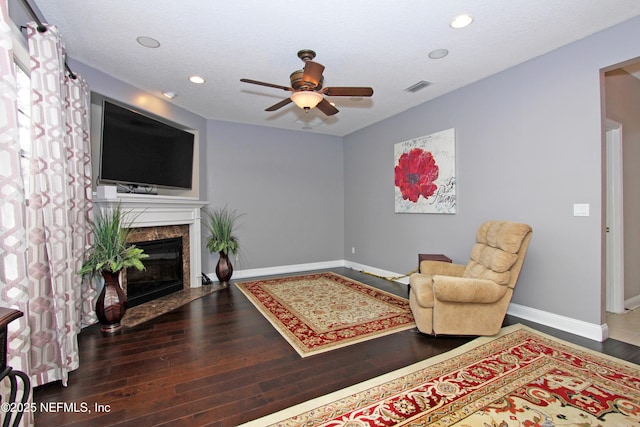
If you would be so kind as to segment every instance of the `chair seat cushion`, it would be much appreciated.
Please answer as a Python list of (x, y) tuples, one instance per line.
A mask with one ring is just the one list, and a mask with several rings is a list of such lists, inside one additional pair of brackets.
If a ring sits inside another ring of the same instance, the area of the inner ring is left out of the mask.
[(446, 276), (434, 276), (433, 290), (433, 294), (436, 300), (444, 302), (467, 303), (492, 304), (501, 299), (507, 291), (508, 287), (499, 285), (492, 281), (480, 279), (460, 278), (453, 278)]

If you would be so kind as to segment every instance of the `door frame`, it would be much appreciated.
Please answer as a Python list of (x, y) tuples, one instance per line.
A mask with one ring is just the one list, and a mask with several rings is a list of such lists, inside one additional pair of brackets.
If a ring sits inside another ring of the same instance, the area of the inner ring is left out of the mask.
[(605, 148), (606, 186), (605, 190), (606, 196), (605, 230), (606, 250), (605, 271), (606, 281), (606, 311), (614, 313), (625, 313), (624, 288), (624, 240), (623, 207), (623, 165), (622, 134), (622, 124), (606, 118)]

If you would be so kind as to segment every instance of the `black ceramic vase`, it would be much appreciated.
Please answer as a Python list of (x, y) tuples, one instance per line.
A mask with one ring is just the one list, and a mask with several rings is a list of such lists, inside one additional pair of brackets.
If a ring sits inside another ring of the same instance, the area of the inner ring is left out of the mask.
[(119, 279), (120, 273), (115, 273), (108, 271), (101, 271), (105, 282), (102, 290), (97, 300), (95, 309), (97, 317), (102, 325), (102, 331), (107, 332), (115, 332), (121, 327), (120, 322), (126, 311), (127, 299), (125, 294), (120, 285)]
[(233, 273), (233, 267), (226, 252), (219, 252), (219, 260), (216, 266), (215, 272), (217, 277), (219, 280), (221, 285), (226, 287), (229, 283), (229, 281)]

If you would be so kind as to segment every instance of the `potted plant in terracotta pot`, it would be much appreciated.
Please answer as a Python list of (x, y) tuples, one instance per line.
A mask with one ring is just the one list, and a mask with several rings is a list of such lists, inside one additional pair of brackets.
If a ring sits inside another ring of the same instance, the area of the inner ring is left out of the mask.
[(236, 255), (239, 250), (239, 244), (238, 239), (235, 233), (236, 223), (239, 217), (243, 215), (225, 206), (225, 207), (212, 210), (204, 210), (205, 216), (205, 225), (209, 233), (206, 242), (206, 246), (210, 252), (219, 254), (219, 259), (215, 271), (218, 278), (222, 286), (228, 286), (231, 277), (233, 273), (233, 267), (228, 254)]
[(126, 220), (126, 214), (118, 205), (109, 209), (97, 210), (94, 219), (91, 223), (91, 231), (93, 235), (93, 243), (86, 255), (81, 268), (78, 273), (92, 277), (100, 273), (104, 279), (104, 285), (96, 303), (96, 315), (103, 326), (102, 331), (113, 332), (120, 328), (120, 322), (126, 311), (127, 298), (120, 285), (120, 278), (122, 270), (131, 267), (141, 270), (145, 269), (142, 260), (149, 256), (141, 249), (128, 243), (127, 239), (130, 229), (129, 224)]

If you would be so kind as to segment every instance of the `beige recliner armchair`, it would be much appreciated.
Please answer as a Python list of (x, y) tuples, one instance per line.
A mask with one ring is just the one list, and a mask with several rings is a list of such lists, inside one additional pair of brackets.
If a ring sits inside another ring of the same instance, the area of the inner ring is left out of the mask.
[(476, 234), (476, 243), (471, 252), (470, 260), (466, 265), (435, 261), (421, 261), (419, 272), (410, 276), (410, 304), (418, 329), (423, 333), (435, 335), (495, 335), (500, 330), (520, 272), (532, 233), (532, 228), (526, 224), (504, 221), (487, 221), (480, 226)]

